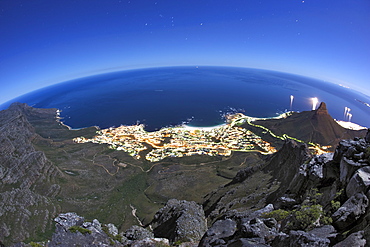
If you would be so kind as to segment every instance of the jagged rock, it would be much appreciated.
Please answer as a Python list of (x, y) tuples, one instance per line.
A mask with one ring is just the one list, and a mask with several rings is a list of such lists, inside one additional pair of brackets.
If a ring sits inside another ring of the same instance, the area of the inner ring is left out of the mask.
[(261, 168), (261, 165), (256, 165), (258, 166), (248, 167), (247, 167), (238, 171), (237, 173), (230, 184), (233, 184), (243, 182), (246, 178), (250, 176)]
[(118, 231), (117, 227), (113, 224), (110, 223), (106, 225), (109, 235), (110, 234), (114, 236), (118, 235), (119, 232)]
[(265, 225), (263, 221), (257, 218), (254, 219), (242, 224), (240, 230), (243, 237), (248, 238), (261, 238), (263, 239), (266, 235), (266, 238), (269, 234), (269, 228)]
[(251, 219), (259, 217), (261, 217), (262, 214), (268, 213), (274, 210), (274, 208), (273, 204), (269, 204), (267, 205), (263, 208), (255, 211), (249, 214), (246, 218)]
[(366, 245), (366, 241), (364, 238), (364, 233), (363, 231), (359, 231), (351, 234), (344, 240), (334, 245), (333, 247), (348, 247), (350, 246), (363, 247)]
[(266, 247), (271, 246), (266, 244), (258, 242), (261, 239), (255, 239), (247, 238), (249, 239), (243, 238), (241, 238), (230, 242), (227, 246), (228, 247)]
[(233, 236), (237, 230), (237, 225), (236, 221), (230, 219), (227, 219), (223, 220), (219, 220), (214, 223), (211, 228), (209, 228), (205, 234), (199, 244), (200, 247), (203, 246), (213, 246), (223, 244), (225, 244), (227, 240)]
[(357, 170), (350, 180), (346, 188), (346, 193), (349, 198), (357, 193), (362, 192), (366, 194), (368, 189), (370, 185), (370, 166), (366, 166)]
[(160, 238), (147, 238), (140, 240), (132, 242), (131, 242), (129, 246), (132, 247), (144, 247), (142, 246), (149, 247), (155, 247), (162, 246), (160, 247), (170, 246), (169, 240), (168, 239)]
[(84, 218), (79, 216), (75, 213), (74, 212), (70, 212), (68, 213), (60, 214), (59, 216), (54, 219), (57, 223), (65, 229), (68, 230), (70, 227), (75, 226), (81, 226), (84, 222)]
[(320, 238), (324, 238), (333, 239), (335, 238), (337, 234), (335, 228), (331, 225), (324, 225), (324, 226), (316, 228), (315, 228), (307, 233), (309, 233), (314, 235)]
[(339, 163), (342, 158), (347, 151), (351, 146), (351, 145), (347, 140), (344, 140), (340, 141), (338, 146), (336, 147), (333, 158), (334, 162)]
[(265, 172), (271, 172), (274, 178), (281, 182), (279, 189), (274, 193), (268, 196), (267, 200), (269, 203), (277, 201), (276, 199), (287, 194), (299, 194), (302, 187), (305, 181), (301, 179), (303, 175), (299, 173), (300, 168), (301, 164), (303, 164), (308, 160), (312, 158), (312, 156), (309, 151), (307, 145), (305, 144), (298, 143), (292, 140), (287, 140), (284, 145), (277, 153), (273, 155), (267, 166), (264, 169)]
[(181, 201), (174, 199), (172, 199), (167, 202), (165, 206), (156, 213), (152, 222), (153, 230), (155, 236), (169, 239), (171, 241), (176, 242), (174, 241), (192, 242), (199, 241), (207, 229), (205, 216), (202, 207), (195, 203), (196, 202)]
[(277, 236), (274, 240), (272, 244), (273, 247), (284, 247), (288, 246), (305, 247), (309, 246), (312, 247), (325, 247), (329, 246), (330, 242), (328, 238), (315, 235), (315, 234), (302, 231), (293, 231), (293, 230), (289, 232), (289, 235), (283, 234)]
[(96, 219), (94, 219), (92, 223), (92, 227), (93, 227), (98, 230), (101, 231), (102, 229), (101, 223)]
[(280, 208), (285, 209), (290, 208), (296, 204), (297, 204), (297, 201), (295, 199), (285, 196), (281, 196), (283, 197), (279, 197), (274, 204), (274, 207), (280, 209)]
[(355, 222), (356, 220), (360, 218), (360, 216), (364, 214), (368, 205), (369, 201), (367, 197), (361, 192), (354, 195), (347, 200), (332, 216), (332, 217), (334, 221), (334, 225), (339, 229), (344, 229)]
[(262, 219), (263, 223), (269, 228), (276, 228), (278, 224), (276, 220), (277, 219), (272, 218), (268, 218), (266, 219)]
[(340, 162), (340, 181), (345, 184), (349, 182), (350, 179), (353, 175), (355, 171), (362, 167), (368, 165), (363, 163), (357, 162), (355, 161), (345, 157), (343, 157)]
[(313, 157), (310, 161), (309, 163), (305, 163), (300, 166), (300, 168), (299, 173), (306, 177), (309, 177), (309, 179), (314, 180), (319, 180), (324, 178), (323, 170), (323, 166), (333, 158), (333, 154), (331, 153), (326, 153), (321, 155)]
[(142, 227), (134, 225), (135, 226), (130, 227), (124, 234), (125, 237), (130, 240), (141, 240), (149, 238), (154, 238), (154, 234), (148, 230)]
[(264, 208), (258, 210), (252, 211), (254, 210), (247, 210), (239, 212), (240, 211), (234, 210), (230, 210), (225, 214), (226, 218), (229, 218), (244, 222), (255, 218), (260, 218), (262, 214), (268, 213), (274, 210), (274, 208), (273, 204), (269, 204), (264, 207)]

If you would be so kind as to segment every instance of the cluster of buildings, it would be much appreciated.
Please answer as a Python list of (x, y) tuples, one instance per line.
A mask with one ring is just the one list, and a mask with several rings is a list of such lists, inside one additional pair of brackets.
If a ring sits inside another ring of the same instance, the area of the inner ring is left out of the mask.
[(127, 152), (132, 156), (138, 159), (143, 158), (152, 162), (159, 161), (167, 157), (179, 157), (195, 155), (204, 155), (215, 156), (219, 155), (226, 156), (230, 156), (232, 151), (241, 151), (246, 152), (257, 151), (266, 154), (276, 152), (275, 148), (271, 147), (270, 143), (263, 140), (261, 138), (245, 128), (239, 127), (243, 122), (242, 115), (237, 115), (233, 118), (230, 118), (228, 124), (211, 128), (198, 128), (176, 127), (164, 128), (158, 131), (152, 132), (146, 132), (143, 125), (123, 126), (116, 128), (105, 129), (98, 132), (98, 135), (91, 139), (87, 139), (83, 137), (75, 138), (74, 141), (78, 143), (91, 142), (108, 144), (111, 148)]

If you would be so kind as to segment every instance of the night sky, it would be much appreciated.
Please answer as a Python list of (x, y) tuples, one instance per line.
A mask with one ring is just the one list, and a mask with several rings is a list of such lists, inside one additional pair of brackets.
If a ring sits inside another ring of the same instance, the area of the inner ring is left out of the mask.
[(80, 77), (118, 70), (151, 67), (189, 65), (197, 66), (208, 65), (248, 67), (274, 70), (303, 75), (345, 85), (370, 95), (370, 0), (364, 0), (215, 0), (45, 0), (0, 0), (0, 104), (20, 95), (45, 86)]

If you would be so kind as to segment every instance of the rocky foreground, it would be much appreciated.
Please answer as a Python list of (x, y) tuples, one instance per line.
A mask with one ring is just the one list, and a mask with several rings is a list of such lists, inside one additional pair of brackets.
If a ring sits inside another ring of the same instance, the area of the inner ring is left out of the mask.
[[(150, 224), (143, 226), (133, 226), (122, 233), (112, 224), (102, 224), (97, 220), (87, 222), (75, 213), (64, 213), (55, 218), (56, 229), (50, 241), (39, 243), (19, 243), (12, 246), (169, 246), (173, 245), (184, 246), (349, 246), (370, 246), (370, 212), (369, 205), (370, 191), (370, 129), (365, 137), (341, 141), (333, 154), (326, 154), (312, 157), (305, 144), (298, 144), (293, 141), (287, 141), (281, 150), (275, 154), (263, 164), (241, 170), (231, 182), (208, 195), (202, 206), (195, 203), (176, 199), (169, 200), (165, 206), (156, 213)], [(260, 198), (257, 185), (254, 193), (246, 193), (255, 185), (254, 180), (258, 174), (262, 176), (260, 184), (264, 183), (265, 178), (269, 178), (268, 184), (271, 189), (264, 189)], [(254, 206), (242, 208), (235, 205), (248, 204), (249, 200), (262, 198), (257, 200)]]

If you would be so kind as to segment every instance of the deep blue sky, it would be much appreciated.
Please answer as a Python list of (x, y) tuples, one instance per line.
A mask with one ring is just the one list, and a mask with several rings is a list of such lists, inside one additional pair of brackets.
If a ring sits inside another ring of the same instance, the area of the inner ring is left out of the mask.
[(0, 0), (0, 104), (17, 96), (45, 86), (75, 78), (117, 70), (123, 70), (136, 68), (183, 65), (213, 65), (247, 67), (276, 70), (313, 77), (349, 86), (370, 96), (370, 0), (362, 0), (203, 0), (77, 0)]

